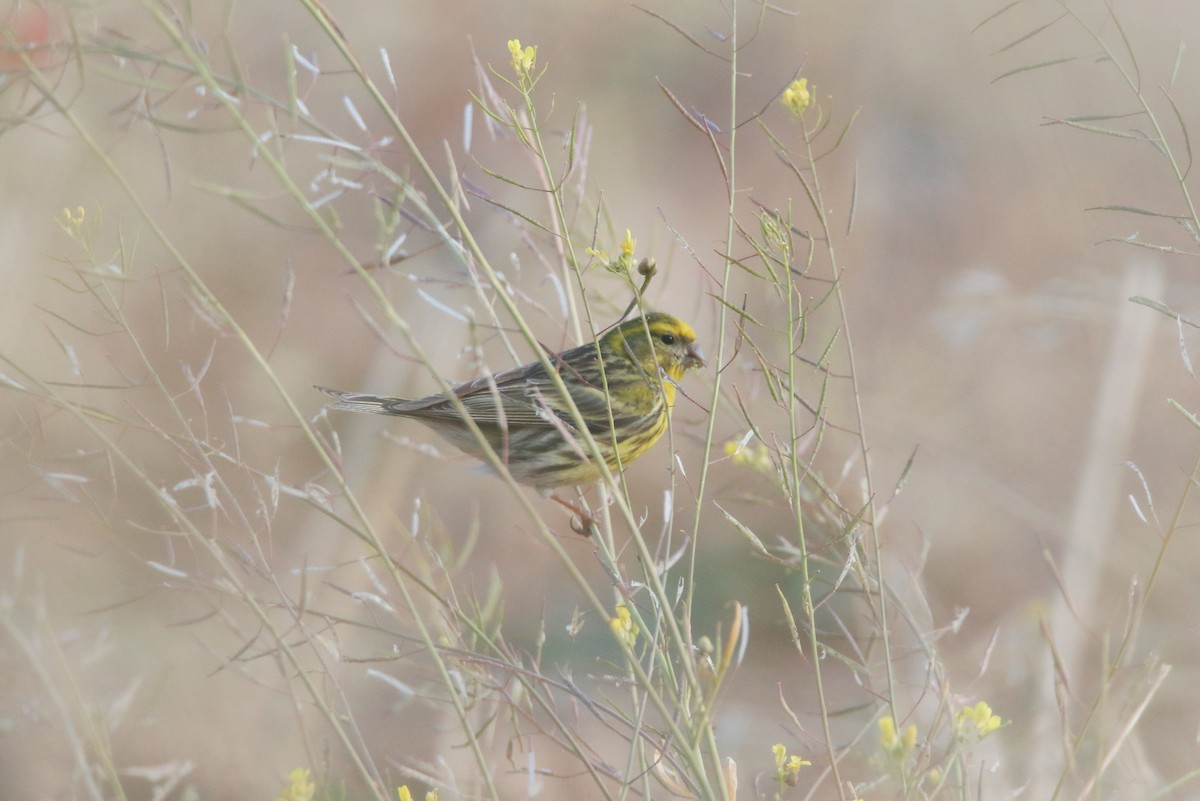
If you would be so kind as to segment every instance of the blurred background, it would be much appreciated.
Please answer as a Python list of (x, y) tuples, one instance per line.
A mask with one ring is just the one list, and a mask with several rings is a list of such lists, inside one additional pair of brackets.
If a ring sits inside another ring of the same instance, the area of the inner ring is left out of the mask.
[[(891, 493), (913, 462), (881, 528), (889, 575), (922, 603), (953, 693), (987, 699), (1008, 724), (983, 753), (995, 797), (1026, 785), (1058, 704), (1041, 689), (1054, 664), (1040, 622), (1067, 590), (1080, 661), (1058, 701), (1080, 715), (1104, 670), (1103, 633), (1118, 635), (1153, 570), (1156, 582), (1128, 660), (1172, 664), (1129, 748), (1135, 776), (1166, 781), (1197, 765), (1197, 558), (1185, 494), (1198, 447), (1195, 428), (1167, 399), (1196, 410), (1191, 328), (1128, 298), (1144, 294), (1195, 320), (1200, 316), (1194, 256), (1111, 241), (1129, 238), (1196, 252), (1187, 226), (1159, 217), (1098, 208), (1124, 206), (1183, 216), (1189, 212), (1168, 161), (1149, 143), (1049, 123), (1136, 113), (1138, 101), (1081, 26), (1055, 3), (1023, 3), (981, 26), (1003, 3), (845, 1), (739, 11), (738, 213), (792, 208), (797, 229), (814, 226), (802, 194), (753, 117), (800, 144), (778, 95), (799, 72), (836, 131), (854, 125), (818, 168), (834, 233), (876, 492)], [(59, 705), (84, 707), (141, 798), (173, 771), (202, 798), (272, 797), (313, 736), (337, 775), (337, 749), (251, 664), (233, 658), (255, 640), (255, 621), (176, 577), (201, 563), (95, 431), (26, 391), (34, 379), (95, 412), (94, 423), (182, 504), (204, 505), (203, 470), (161, 433), (190, 430), (290, 488), (333, 484), (238, 340), (179, 279), (180, 265), (103, 163), (115, 164), (148, 214), (241, 324), (305, 415), (318, 415), (324, 400), (310, 384), (416, 397), (438, 385), (380, 316), (363, 285), (306, 219), (214, 102), (183, 75), (150, 9), (120, 1), (93, 7), (20, 2), (1, 14), (9, 42), (79, 45), (34, 51), (56, 96), (96, 142), (93, 150), (8, 52), (0, 63), (0, 242), (0, 596), (25, 627), (0, 643), (0, 797), (67, 798), (82, 781)], [(715, 353), (728, 198), (714, 147), (671, 102), (713, 122), (721, 148), (729, 144), (729, 66), (695, 44), (723, 54), (732, 28), (727, 3), (491, 2), (331, 3), (330, 12), (439, 174), (450, 176), (449, 152), (468, 186), (543, 220), (546, 201), (487, 175), (492, 169), (534, 186), (538, 177), (512, 140), (492, 137), (478, 108), (465, 123), (481, 62), (507, 71), (509, 38), (538, 46), (541, 129), (557, 143), (581, 119), (578, 228), (614, 253), (626, 227), (661, 268), (648, 300), (693, 322), (706, 353)], [(613, 657), (603, 624), (574, 639), (565, 633), (580, 600), (505, 488), (417, 425), (337, 415), (317, 424), (338, 434), (350, 484), (402, 553), (411, 519), (463, 552), (459, 591), (500, 598), (509, 640), (529, 648), (545, 615), (547, 661), (583, 677)], [(775, 589), (796, 577), (763, 559), (711, 508), (698, 542), (697, 629), (727, 625), (735, 600), (750, 607), (747, 656), (720, 709), (719, 737), (747, 778), (769, 771), (772, 742), (806, 755), (819, 747), (780, 706), (811, 714), (811, 672), (790, 641)], [(411, 158), (302, 6), (253, 2), (184, 5), (164, 12), (202, 42), (214, 70), (286, 100), (290, 51), (323, 72), (297, 67), (298, 94), (313, 117), (418, 182)], [(195, 515), (203, 531), (236, 554), (239, 529), (255, 529), (281, 582), (310, 564), (330, 567), (310, 588), (328, 608), (361, 618), (362, 549), (314, 505), (235, 488), (248, 510), (274, 510), (234, 526), (228, 508)], [(431, 361), (455, 381), (514, 364), (492, 340), (479, 359), (461, 310), (478, 301), (454, 259), (414, 225), (403, 262), (377, 274)], [(1142, 86), (1177, 153), (1188, 152), (1179, 123), (1197, 128), (1200, 71), (1188, 49), (1200, 35), (1200, 6), (1157, 0), (1122, 20)], [(434, 764), (462, 745), (454, 727), (364, 673), (392, 644), (368, 632), (338, 642), (366, 662), (334, 664), (363, 734), (387, 765)], [(340, 171), (318, 146), (289, 148), (288, 169), (359, 260), (380, 261), (378, 177)], [(568, 346), (556, 288), (522, 226), (473, 197), (470, 220), (485, 250), (516, 288), (543, 343)], [(786, 536), (784, 500), (761, 489), (753, 473), (723, 460), (713, 466), (709, 495), (770, 542)], [(665, 444), (628, 470), (635, 502), (659, 523), (671, 451)], [(851, 438), (832, 436), (816, 460), (825, 479), (861, 504), (861, 462)], [(704, 409), (680, 403), (674, 442), (686, 471), (703, 463)], [(608, 586), (588, 544), (552, 508), (565, 547), (600, 591)], [(771, 295), (738, 275), (731, 298), (768, 326), (779, 324)], [(739, 352), (724, 379), (765, 409), (754, 360)], [(616, 280), (594, 274), (598, 326), (616, 317), (627, 298)], [(853, 397), (842, 388), (829, 397), (831, 423), (857, 428)], [(90, 52), (94, 42), (165, 54), (159, 64)], [(1078, 3), (1081, 20), (1119, 43), (1099, 4)], [(1085, 125), (1154, 134), (1144, 117), (1085, 121)], [(717, 416), (717, 443), (742, 437), (746, 424), (734, 413)], [(1159, 563), (1161, 535), (1180, 507), (1182, 528)], [(688, 377), (689, 395), (706, 404), (712, 374)], [(694, 501), (684, 482), (678, 528), (690, 532)], [(127, 272), (120, 281), (88, 281), (97, 265)], [(175, 409), (149, 387), (158, 381), (175, 390)], [(812, 324), (827, 340), (837, 324), (828, 314)], [(543, 798), (562, 793), (563, 781), (547, 778)], [(141, 424), (105, 427), (104, 414)]]

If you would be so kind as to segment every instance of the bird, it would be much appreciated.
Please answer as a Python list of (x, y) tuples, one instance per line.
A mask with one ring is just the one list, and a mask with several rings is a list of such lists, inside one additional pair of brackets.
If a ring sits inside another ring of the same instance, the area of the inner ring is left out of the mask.
[[(693, 327), (677, 317), (656, 310), (620, 323), (600, 334), (597, 340), (548, 356), (549, 363), (558, 374), (610, 471), (628, 465), (657, 442), (666, 430), (680, 380), (687, 370), (705, 366)], [(547, 492), (567, 485), (581, 486), (597, 482), (604, 473), (592, 458), (567, 404), (544, 364), (537, 361), (453, 386), (452, 392), (516, 482)], [(326, 408), (405, 417), (422, 422), (465, 453), (485, 459), (485, 450), (447, 392), (411, 399), (342, 391), (318, 385), (317, 389), (335, 398)]]

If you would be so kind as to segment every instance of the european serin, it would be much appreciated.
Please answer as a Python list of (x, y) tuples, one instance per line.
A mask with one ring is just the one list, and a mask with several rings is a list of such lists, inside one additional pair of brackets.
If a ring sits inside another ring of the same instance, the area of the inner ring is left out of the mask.
[[(687, 369), (704, 365), (692, 327), (669, 314), (653, 312), (621, 324), (602, 334), (596, 341), (549, 356), (610, 469), (627, 464), (650, 448), (664, 433), (675, 398), (677, 384)], [(542, 489), (595, 482), (602, 473), (587, 455), (570, 410), (540, 361), (460, 384), (452, 390), (516, 481)], [(466, 453), (480, 458), (485, 452), (447, 395), (439, 394), (413, 400), (344, 392), (318, 386), (319, 390), (338, 398), (329, 408), (401, 416), (419, 420)]]

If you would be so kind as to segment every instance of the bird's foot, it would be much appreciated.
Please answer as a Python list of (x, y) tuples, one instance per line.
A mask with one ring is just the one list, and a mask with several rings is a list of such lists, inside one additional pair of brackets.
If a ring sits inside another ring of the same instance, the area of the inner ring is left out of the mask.
[(596, 517), (580, 506), (555, 493), (549, 498), (559, 504), (572, 513), (570, 524), (573, 531), (582, 536), (588, 537), (592, 536), (593, 532), (598, 530)]

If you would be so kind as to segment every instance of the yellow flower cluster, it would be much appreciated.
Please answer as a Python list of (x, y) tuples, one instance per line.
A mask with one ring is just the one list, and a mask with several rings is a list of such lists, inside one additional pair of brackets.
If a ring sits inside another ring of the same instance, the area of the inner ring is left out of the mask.
[[(399, 801), (413, 801), (413, 797), (407, 785), (403, 785), (397, 789), (397, 793)], [(437, 801), (438, 796), (437, 789), (428, 791), (425, 795), (425, 801)]]
[(610, 621), (610, 625), (615, 636), (626, 647), (632, 649), (635, 644), (640, 631), (629, 610), (624, 603), (618, 603), (615, 608), (615, 615)]
[(78, 206), (73, 213), (69, 207), (64, 208), (62, 212), (62, 219), (65, 226), (76, 228), (82, 227), (85, 219), (85, 210), (83, 206)]
[(759, 472), (766, 472), (771, 470), (773, 466), (769, 450), (764, 446), (755, 446), (751, 444), (744, 444), (738, 441), (731, 440), (724, 443), (724, 451), (734, 465), (748, 467)]
[(626, 229), (625, 236), (621, 243), (621, 247), (622, 257), (626, 259), (632, 259), (636, 246), (636, 240), (632, 238), (631, 229)]
[(311, 801), (315, 793), (315, 783), (309, 780), (310, 770), (296, 767), (288, 776), (288, 785), (281, 790), (277, 797), (276, 801)]
[(888, 715), (879, 720), (881, 746), (888, 755), (898, 761), (903, 760), (914, 750), (918, 732), (916, 725), (912, 724), (905, 728), (902, 734), (897, 731), (894, 719)]
[(802, 116), (811, 103), (811, 96), (806, 78), (801, 78), (794, 81), (785, 89), (780, 97), (780, 102), (791, 110), (797, 117)]
[(968, 707), (959, 711), (955, 719), (956, 726), (963, 737), (975, 737), (981, 739), (1001, 727), (1002, 721), (1000, 717), (994, 714), (990, 706), (984, 701), (979, 701), (972, 707)]
[(634, 254), (637, 242), (632, 236), (630, 229), (626, 229), (625, 236), (620, 245), (620, 255), (611, 258), (608, 253), (602, 249), (592, 248), (586, 248), (585, 253), (601, 262), (606, 269), (617, 274), (630, 275), (634, 267)]
[(507, 46), (511, 55), (511, 66), (519, 77), (525, 78), (530, 77), (536, 61), (537, 47), (533, 46), (522, 47), (518, 39), (508, 40)]
[(799, 772), (802, 767), (811, 765), (810, 761), (804, 760), (797, 755), (788, 755), (785, 746), (781, 744), (776, 744), (771, 748), (774, 755), (776, 770), (776, 779), (781, 789), (785, 786), (794, 788), (798, 783)]

